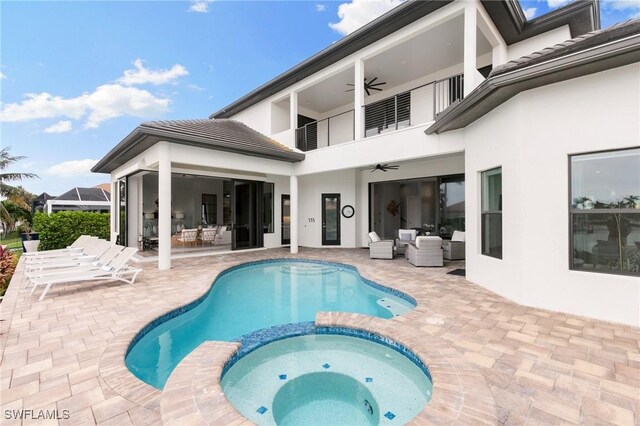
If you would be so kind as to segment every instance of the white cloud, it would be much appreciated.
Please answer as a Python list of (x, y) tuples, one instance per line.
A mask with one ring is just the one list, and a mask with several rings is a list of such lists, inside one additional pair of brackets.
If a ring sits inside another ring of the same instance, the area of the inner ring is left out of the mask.
[(1, 72), (0, 73), (0, 80), (7, 78), (5, 74)]
[(637, 0), (606, 0), (601, 2), (602, 7), (610, 7), (616, 10), (640, 9), (640, 2)]
[(329, 27), (343, 35), (347, 35), (361, 27), (395, 7), (401, 4), (404, 0), (352, 0), (351, 2), (343, 3), (338, 7), (338, 16), (341, 20), (336, 23), (330, 23)]
[(87, 114), (86, 128), (96, 128), (105, 120), (125, 115), (144, 117), (160, 115), (168, 110), (170, 100), (166, 98), (158, 98), (146, 90), (114, 84), (106, 84), (98, 87), (91, 93), (86, 92), (75, 98), (65, 98), (44, 92), (37, 94), (25, 94), (26, 99), (19, 103), (4, 104), (0, 112), (0, 122), (19, 122), (45, 118), (66, 117), (78, 120)]
[(536, 14), (537, 8), (533, 7), (529, 8), (527, 8), (523, 10), (525, 17), (528, 20), (532, 19)]
[(553, 9), (558, 8), (567, 4), (575, 0), (547, 0), (548, 7)]
[(82, 160), (72, 160), (59, 163), (49, 167), (45, 170), (45, 174), (59, 176), (84, 176), (91, 175), (90, 170), (99, 160), (87, 159)]
[(46, 133), (64, 133), (68, 132), (72, 130), (72, 125), (71, 121), (60, 121), (48, 127), (43, 131)]
[(316, 11), (319, 12), (324, 12), (326, 9), (326, 5), (322, 4), (316, 4), (315, 7)]
[(192, 3), (189, 9), (188, 10), (189, 12), (204, 13), (208, 13), (209, 11), (209, 4), (214, 0), (198, 0), (196, 1), (192, 1)]
[(154, 85), (158, 85), (170, 83), (181, 76), (185, 76), (189, 74), (188, 70), (184, 66), (177, 64), (169, 69), (164, 69), (152, 70), (145, 67), (143, 61), (137, 58), (134, 62), (134, 69), (125, 70), (123, 77), (119, 78), (117, 82), (127, 86), (139, 84), (145, 84), (149, 83)]
[(188, 88), (193, 90), (196, 91), (206, 91), (206, 89), (195, 84), (191, 84), (187, 85)]

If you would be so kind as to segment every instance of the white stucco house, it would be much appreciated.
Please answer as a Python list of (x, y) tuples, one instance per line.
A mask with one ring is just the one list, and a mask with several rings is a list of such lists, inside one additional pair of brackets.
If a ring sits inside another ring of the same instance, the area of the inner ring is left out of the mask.
[(466, 279), (522, 304), (640, 326), (640, 19), (600, 31), (597, 0), (578, 1), (528, 22), (516, 0), (408, 1), (205, 119), (142, 123), (100, 161), (92, 171), (112, 176), (113, 237), (132, 246), (151, 232), (158, 241), (158, 268), (171, 268), (172, 240), (179, 229), (217, 224), (230, 226), (231, 250), (289, 245), (294, 254), (299, 246), (359, 248), (368, 246), (368, 233), (373, 230), (384, 238), (395, 238), (398, 228), (429, 228), (446, 239), (455, 230), (466, 230)]

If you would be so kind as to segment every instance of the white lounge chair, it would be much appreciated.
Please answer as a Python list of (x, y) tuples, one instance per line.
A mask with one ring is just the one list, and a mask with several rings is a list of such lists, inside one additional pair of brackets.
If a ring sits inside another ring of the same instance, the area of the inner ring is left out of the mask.
[(186, 244), (192, 245), (196, 243), (197, 241), (198, 230), (199, 229), (195, 228), (193, 229), (183, 229), (182, 228), (180, 236), (176, 239), (179, 241), (183, 243), (183, 247), (186, 247)]
[(443, 254), (444, 259), (451, 260), (461, 260), (465, 259), (465, 232), (455, 230), (450, 241), (446, 240), (442, 242)]
[(30, 294), (33, 294), (36, 288), (44, 285), (44, 289), (38, 300), (42, 301), (53, 285), (70, 284), (92, 281), (122, 281), (130, 284), (134, 283), (137, 276), (141, 271), (141, 269), (128, 267), (127, 263), (133, 256), (137, 252), (137, 248), (129, 247), (120, 252), (110, 263), (109, 266), (101, 268), (96, 270), (71, 272), (32, 279), (33, 287)]
[(213, 244), (215, 240), (215, 238), (218, 228), (219, 227), (215, 226), (211, 228), (203, 228), (201, 232), (200, 238), (204, 247), (205, 243), (209, 243)]
[(27, 259), (26, 266), (27, 271), (36, 269), (40, 269), (48, 267), (54, 267), (61, 264), (70, 263), (64, 266), (71, 266), (79, 262), (90, 262), (95, 260), (106, 252), (113, 244), (108, 241), (98, 239), (95, 241), (90, 241), (87, 246), (86, 250), (56, 257), (50, 257), (42, 259)]
[(214, 238), (213, 245), (219, 245), (221, 244), (224, 237), (224, 235), (227, 231), (227, 226), (223, 225), (222, 225), (218, 227), (218, 230)]
[(98, 269), (105, 266), (108, 266), (112, 260), (116, 258), (119, 253), (125, 248), (119, 245), (113, 245), (94, 261), (87, 261), (83, 258), (69, 260), (64, 262), (60, 262), (53, 265), (47, 265), (38, 267), (26, 272), (25, 276), (30, 280), (37, 277), (47, 276), (82, 270), (89, 270)]
[(42, 259), (50, 257), (55, 257), (67, 255), (83, 251), (90, 240), (96, 240), (99, 238), (95, 237), (86, 235), (82, 235), (77, 239), (69, 246), (65, 248), (44, 251), (28, 252), (23, 254), (24, 258), (29, 260), (34, 259)]

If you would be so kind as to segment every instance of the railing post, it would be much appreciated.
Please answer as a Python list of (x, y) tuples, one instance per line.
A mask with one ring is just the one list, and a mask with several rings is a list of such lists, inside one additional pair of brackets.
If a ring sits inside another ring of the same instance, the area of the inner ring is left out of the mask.
[(327, 146), (330, 146), (330, 121), (331, 117), (327, 118)]
[(395, 124), (395, 129), (398, 130), (398, 95), (395, 95), (394, 98), (394, 110), (395, 118), (394, 116)]
[(432, 97), (433, 95), (433, 117), (431, 118), (435, 119), (437, 113), (436, 110), (436, 100), (437, 92), (436, 94), (437, 88), (437, 83), (435, 80), (433, 83)]

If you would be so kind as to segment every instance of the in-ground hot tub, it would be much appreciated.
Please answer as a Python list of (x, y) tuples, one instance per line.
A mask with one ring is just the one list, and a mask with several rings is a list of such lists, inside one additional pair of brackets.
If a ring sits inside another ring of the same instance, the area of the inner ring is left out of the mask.
[(428, 369), (417, 356), (399, 344), (372, 334), (349, 329), (340, 331), (336, 329), (325, 329), (322, 333), (287, 338), (263, 345), (246, 355), (230, 361), (231, 366), (226, 368), (221, 383), (225, 395), (241, 414), (253, 422), (259, 424), (298, 425), (345, 425), (405, 424), (421, 412), (431, 398), (432, 380)]

